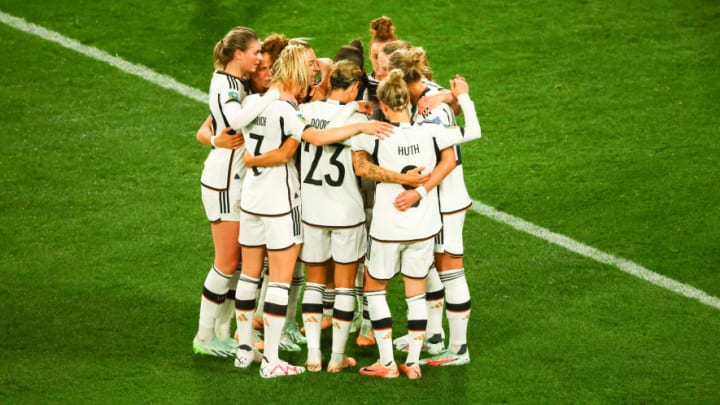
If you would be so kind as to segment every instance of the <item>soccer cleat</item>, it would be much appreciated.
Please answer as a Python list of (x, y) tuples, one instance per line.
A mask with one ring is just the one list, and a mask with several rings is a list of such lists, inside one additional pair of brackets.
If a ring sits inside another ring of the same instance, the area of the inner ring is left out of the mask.
[(332, 373), (337, 373), (346, 368), (353, 367), (356, 365), (356, 361), (354, 358), (342, 355), (341, 359), (337, 359), (334, 354), (328, 364), (327, 372)]
[(266, 378), (274, 378), (278, 377), (298, 375), (304, 373), (305, 369), (304, 367), (291, 365), (285, 361), (279, 360), (273, 363), (269, 363), (263, 356), (262, 362), (260, 368), (260, 373), (261, 377)]
[(389, 366), (384, 365), (378, 360), (377, 362), (369, 366), (364, 367), (359, 370), (360, 374), (376, 377), (387, 378), (395, 378), (399, 376), (398, 368), (395, 362), (391, 362)]
[(232, 338), (228, 337), (223, 339), (217, 339), (226, 346), (228, 350), (229, 351), (234, 355), (237, 349), (238, 345), (236, 341)]
[(289, 334), (283, 329), (280, 339), (279, 345), (279, 349), (284, 351), (297, 352), (301, 351), (301, 347), (293, 341)]
[(368, 322), (363, 322), (360, 331), (356, 340), (356, 345), (360, 347), (364, 347), (375, 346), (376, 342), (372, 328), (371, 324)]
[(238, 347), (236, 352), (234, 364), (236, 368), (247, 368), (253, 363), (260, 363), (263, 357), (261, 353), (255, 349), (250, 347), (246, 345), (242, 345)]
[(406, 375), (409, 379), (417, 379), (421, 378), (422, 374), (421, 369), (419, 364), (413, 363), (412, 365), (404, 364), (399, 365), (399, 371)]
[(208, 355), (218, 357), (229, 357), (233, 355), (234, 351), (226, 345), (226, 343), (220, 340), (214, 335), (209, 339), (204, 341), (200, 340), (197, 336), (193, 339), (193, 352), (197, 354)]
[(287, 321), (284, 327), (283, 332), (287, 334), (293, 342), (299, 345), (303, 345), (307, 343), (307, 339), (303, 333), (301, 333), (297, 323), (293, 321)]
[(467, 364), (470, 362), (470, 358), (468, 349), (464, 344), (462, 349), (461, 347), (462, 354), (453, 353), (449, 348), (440, 353), (429, 358), (421, 360), (421, 364), (425, 364), (429, 366), (457, 366)]
[(322, 370), (322, 362), (321, 351), (317, 349), (308, 349), (308, 358), (305, 364), (307, 371), (312, 372), (318, 372)]
[[(424, 339), (421, 351), (434, 355), (441, 353), (445, 350), (444, 343), (442, 339), (441, 335), (437, 334), (429, 339)], [(406, 352), (409, 350), (409, 339), (407, 334), (393, 340), (396, 350)]]

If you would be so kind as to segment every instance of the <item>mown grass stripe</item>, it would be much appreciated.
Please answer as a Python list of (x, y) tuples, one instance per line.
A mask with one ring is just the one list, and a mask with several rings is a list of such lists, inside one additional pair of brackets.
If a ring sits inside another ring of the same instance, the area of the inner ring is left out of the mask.
[[(578, 254), (604, 264), (612, 266), (628, 274), (675, 293), (698, 301), (713, 308), (720, 309), (720, 299), (691, 286), (682, 283), (652, 271), (632, 261), (612, 255), (577, 241), (564, 235), (558, 234), (527, 221), (503, 212), (481, 202), (473, 200), (473, 210), (482, 215), (544, 240)], [(0, 21), (5, 24), (18, 30), (58, 44), (62, 46), (99, 61), (104, 62), (123, 71), (202, 103), (207, 102), (207, 96), (205, 92), (183, 84), (168, 76), (156, 72), (142, 65), (134, 64), (123, 59), (109, 54), (94, 47), (84, 45), (77, 41), (45, 28), (0, 11)]]
[(207, 103), (207, 93), (181, 83), (170, 77), (156, 72), (151, 69), (141, 65), (132, 63), (91, 46), (85, 45), (75, 40), (53, 31), (0, 11), (0, 21), (5, 24), (18, 30), (41, 38), (55, 43), (89, 57), (108, 64), (125, 72), (136, 76), (167, 89), (171, 90), (197, 101)]

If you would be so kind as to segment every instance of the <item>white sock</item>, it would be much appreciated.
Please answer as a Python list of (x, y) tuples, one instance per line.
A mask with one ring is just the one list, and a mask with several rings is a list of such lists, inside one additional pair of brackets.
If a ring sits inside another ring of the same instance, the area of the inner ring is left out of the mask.
[(427, 324), (427, 307), (424, 293), (413, 297), (406, 298), (406, 302), (408, 307), (408, 340), (409, 344), (406, 364), (419, 363), (420, 354), (425, 336), (425, 331)]
[(223, 303), (218, 309), (214, 330), (217, 337), (221, 339), (226, 339), (231, 337), (231, 326), (235, 313), (235, 288), (236, 288), (240, 273), (239, 269), (233, 273), (229, 283), (229, 288), (227, 292), (225, 301)]
[(302, 313), (308, 350), (313, 349), (320, 350), (321, 323), (323, 308), (322, 298), (324, 288), (324, 284), (311, 283), (306, 283), (302, 304)]
[(350, 288), (337, 288), (334, 306), (333, 319), (332, 350), (332, 354), (344, 354), (346, 345), (348, 339), (350, 327), (353, 319), (355, 302), (354, 289)]
[(287, 314), (287, 321), (297, 322), (297, 310), (299, 298), (301, 293), (304, 281), (304, 266), (301, 262), (297, 262), (295, 266), (291, 285), (290, 287)]
[(433, 265), (430, 270), (426, 282), (427, 321), (426, 338), (430, 339), (439, 334), (442, 338), (444, 334), (442, 324), (443, 306), (445, 291), (436, 267)]
[(252, 347), (252, 319), (255, 309), (255, 298), (258, 287), (259, 279), (246, 276), (241, 274), (236, 288), (235, 301), (235, 312), (238, 341), (239, 346), (246, 346), (243, 350), (250, 350)]
[(218, 309), (226, 299), (226, 296), (231, 277), (222, 273), (213, 265), (208, 273), (204, 282), (200, 308), (198, 333), (197, 334), (198, 338), (203, 341), (209, 339), (213, 336)]
[(286, 321), (287, 307), (288, 302), (290, 285), (286, 283), (269, 282), (268, 288), (264, 306), (264, 325), (265, 323), (264, 333), (265, 345), (263, 354), (268, 362), (273, 363), (279, 360), (279, 346), (282, 330)]
[(386, 298), (386, 291), (376, 291), (374, 292), (366, 292), (369, 313), (379, 352), (380, 360), (383, 365), (388, 365), (394, 361), (392, 338), (392, 322), (391, 313)]
[(462, 345), (467, 344), (467, 331), (471, 309), (471, 302), (469, 289), (463, 268), (441, 272), (440, 276), (445, 286), (446, 296), (446, 311), (449, 327), (449, 348), (456, 353)]

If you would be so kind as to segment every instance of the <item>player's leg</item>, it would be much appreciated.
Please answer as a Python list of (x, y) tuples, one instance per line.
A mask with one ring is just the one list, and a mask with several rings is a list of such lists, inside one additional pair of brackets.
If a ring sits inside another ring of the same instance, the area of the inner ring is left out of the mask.
[(447, 229), (445, 241), (445, 251), (439, 271), (440, 278), (445, 288), (446, 312), (449, 328), (449, 344), (447, 350), (427, 360), (427, 364), (432, 366), (445, 365), (458, 365), (467, 364), (470, 360), (467, 344), (467, 332), (471, 309), (471, 303), (469, 287), (466, 279), (463, 262), (463, 252), (462, 229), (466, 212), (449, 215), (444, 215), (444, 225)]
[(412, 379), (416, 379), (422, 376), (420, 365), (420, 355), (425, 337), (427, 322), (427, 305), (425, 297), (426, 279), (433, 262), (433, 252), (434, 240), (429, 240), (408, 244), (407, 248), (402, 251), (401, 266), (405, 290), (405, 296), (408, 309), (407, 325), (409, 341), (408, 354), (405, 362), (399, 370)]
[(242, 249), (242, 271), (237, 284), (235, 297), (236, 334), (238, 345), (235, 363), (236, 367), (245, 368), (258, 359), (253, 348), (253, 315), (255, 311), (256, 297), (266, 252), (265, 245), (264, 227), (260, 217), (242, 212), (241, 217), (241, 226), (243, 230), (239, 239)]
[(420, 378), (422, 374), (420, 368), (420, 354), (425, 336), (427, 321), (427, 308), (424, 291), (425, 287), (425, 282), (421, 279), (415, 279), (404, 276), (405, 291), (408, 314), (407, 324), (409, 347), (406, 362), (400, 366), (399, 370), (412, 379)]
[(364, 293), (367, 298), (369, 313), (379, 353), (379, 360), (373, 364), (360, 369), (360, 374), (386, 378), (396, 378), (399, 373), (393, 354), (392, 331), (393, 324), (390, 310), (386, 298), (386, 291), (389, 280), (399, 271), (400, 264), (399, 257), (400, 244), (394, 243), (385, 243), (369, 240), (368, 251), (372, 251), (367, 262), (368, 266), (364, 286)]
[(386, 296), (387, 281), (374, 280), (368, 275), (365, 281), (365, 294), (368, 300), (368, 307), (379, 354), (379, 360), (373, 364), (360, 369), (360, 373), (366, 375), (387, 378), (393, 378), (398, 376), (399, 372), (396, 364), (394, 360), (392, 340), (392, 319)]
[(349, 229), (335, 230), (331, 232), (332, 252), (335, 263), (335, 270), (334, 274), (336, 289), (336, 297), (333, 315), (332, 355), (328, 365), (328, 372), (339, 372), (341, 369), (354, 366), (357, 362), (352, 358), (345, 355), (345, 350), (354, 316), (355, 298), (355, 281), (359, 261), (365, 256), (367, 245), (367, 235), (364, 225)]
[(336, 263), (334, 273), (336, 289), (336, 294), (333, 315), (332, 354), (328, 366), (328, 372), (338, 372), (343, 368), (350, 367), (355, 365), (355, 360), (349, 357), (345, 356), (345, 348), (350, 332), (350, 328), (353, 318), (355, 302), (354, 289), (354, 281), (357, 268), (357, 262), (345, 264)]
[(265, 345), (259, 374), (264, 378), (270, 378), (300, 374), (305, 371), (304, 367), (291, 365), (279, 358), (279, 346), (283, 328), (286, 321), (290, 287), (294, 270), (303, 241), (302, 228), (299, 222), (299, 207), (295, 207), (294, 213), (279, 217), (265, 217), (263, 221), (265, 225), (270, 278), (264, 306), (264, 329)]
[(298, 303), (305, 279), (305, 267), (302, 262), (297, 261), (294, 268), (289, 294), (288, 308), (287, 313), (287, 318), (281, 338), (281, 349), (289, 351), (301, 351), (300, 344), (306, 344), (306, 337), (300, 331), (297, 322), (297, 311)]
[(241, 270), (241, 265), (238, 266), (231, 279), (229, 285), (229, 289), (226, 295), (226, 299), (220, 307), (219, 307), (215, 323), (215, 334), (221, 341), (228, 341), (232, 339), (231, 329), (234, 318), (235, 304), (235, 291)]
[(324, 330), (331, 326), (336, 292), (336, 289), (334, 279), (334, 266), (332, 262), (328, 262), (326, 271), (327, 273), (327, 279), (323, 295), (323, 318), (321, 324), (321, 328)]
[(363, 263), (359, 265), (356, 280), (356, 292), (359, 296), (358, 305), (358, 311), (361, 316), (361, 320), (359, 332), (356, 341), (356, 346), (365, 347), (374, 346), (376, 342), (371, 323), (367, 303), (367, 297), (363, 294), (364, 281), (367, 270), (367, 265)]
[(307, 339), (308, 357), (306, 364), (308, 370), (313, 372), (320, 371), (322, 367), (320, 342), (321, 340), (321, 324), (323, 308), (322, 305), (322, 295), (326, 279), (326, 265), (323, 263), (310, 263), (306, 263), (307, 281), (302, 303), (303, 321), (306, 339)]
[[(217, 313), (220, 306), (225, 301), (231, 278), (238, 264), (240, 254), (237, 239), (240, 224), (236, 221), (219, 221), (211, 224), (211, 228), (215, 250), (215, 256), (213, 265), (209, 271), (204, 282), (200, 310), (198, 330), (193, 343), (194, 351), (197, 353), (224, 356), (230, 355), (231, 350), (217, 339), (214, 332)], [(225, 350), (218, 349), (224, 346)]]
[(282, 250), (268, 250), (268, 255), (270, 267), (270, 279), (264, 307), (265, 345), (260, 373), (263, 377), (268, 378), (299, 374), (303, 372), (304, 368), (290, 365), (279, 358), (279, 347), (281, 334), (286, 321), (290, 285), (292, 281), (292, 275), (299, 251), (301, 245), (297, 244)]

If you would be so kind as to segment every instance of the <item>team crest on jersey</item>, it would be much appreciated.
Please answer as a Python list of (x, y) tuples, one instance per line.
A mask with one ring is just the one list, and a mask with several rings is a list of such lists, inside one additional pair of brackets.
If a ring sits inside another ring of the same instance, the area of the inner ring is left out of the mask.
[(307, 123), (302, 113), (297, 113), (297, 117), (301, 122), (304, 125), (308, 124)]
[(240, 95), (238, 91), (236, 90), (229, 90), (228, 93), (228, 98), (231, 99), (238, 101), (240, 101)]

